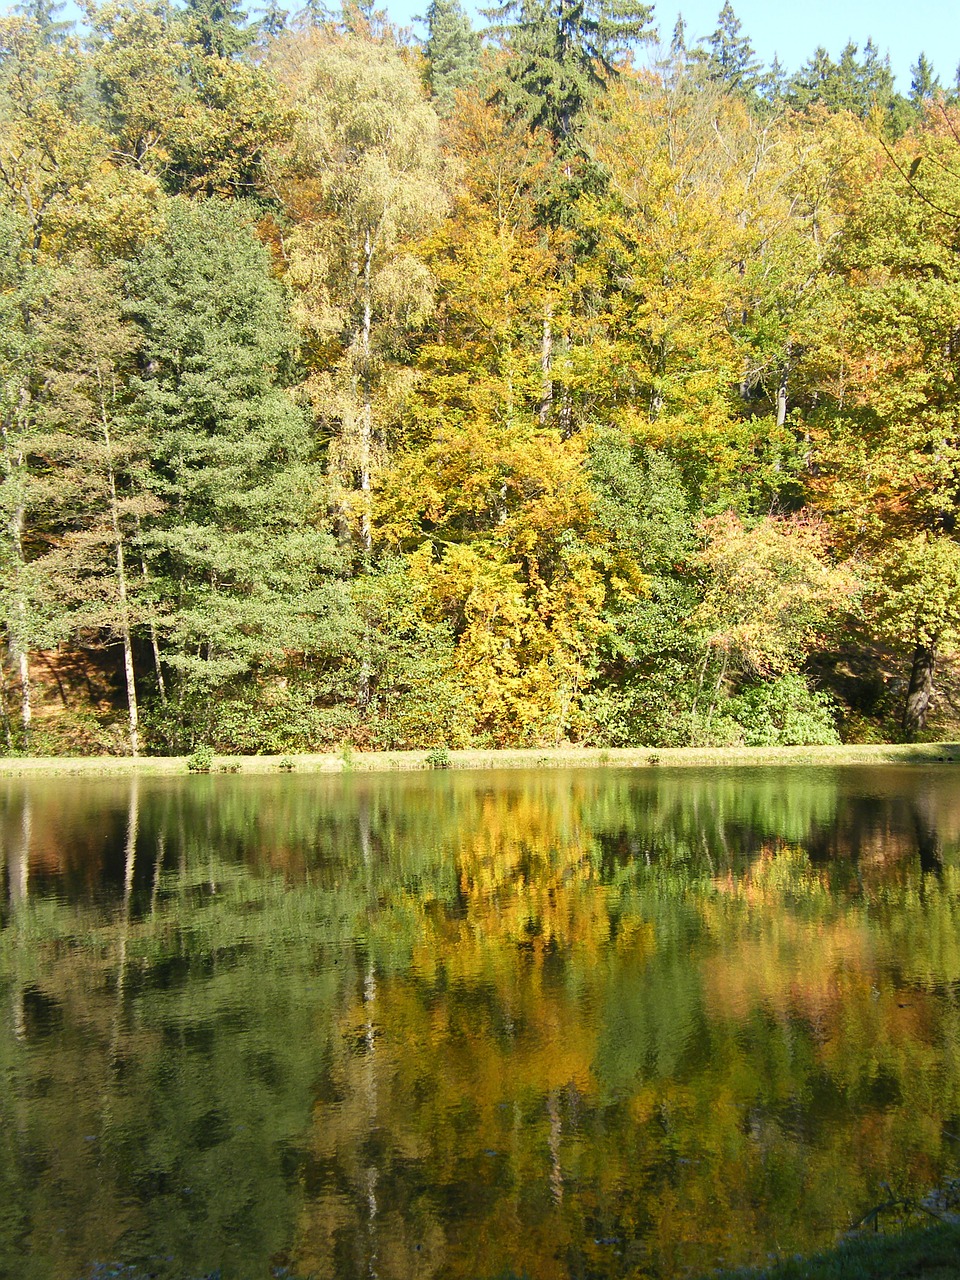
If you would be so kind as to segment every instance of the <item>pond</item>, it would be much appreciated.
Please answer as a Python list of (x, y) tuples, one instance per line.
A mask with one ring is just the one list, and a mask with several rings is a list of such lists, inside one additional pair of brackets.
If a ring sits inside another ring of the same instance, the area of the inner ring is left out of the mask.
[(940, 767), (499, 771), (384, 775), (154, 778), (7, 782), (0, 791), (0, 1276), (22, 1279), (253, 1277), (431, 1279), (686, 1276), (820, 1247), (890, 1194), (920, 1195), (957, 1170), (960, 1159), (960, 771)]

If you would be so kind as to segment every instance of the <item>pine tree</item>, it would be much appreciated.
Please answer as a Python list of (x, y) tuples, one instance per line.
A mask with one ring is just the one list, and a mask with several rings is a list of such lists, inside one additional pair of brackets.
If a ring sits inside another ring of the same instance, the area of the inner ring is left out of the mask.
[(222, 58), (233, 57), (247, 50), (256, 38), (257, 26), (248, 22), (239, 0), (186, 0), (182, 18), (185, 29), (186, 43), (198, 45), (206, 55)]
[(220, 705), (262, 671), (278, 667), (289, 652), (315, 653), (336, 640), (347, 619), (345, 602), (329, 572), (339, 563), (334, 543), (314, 519), (325, 497), (306, 419), (281, 385), (291, 346), (281, 289), (272, 278), (269, 259), (236, 210), (215, 200), (194, 204), (173, 202), (165, 235), (147, 247), (128, 271), (129, 309), (140, 331), (140, 374), (132, 380), (131, 414), (152, 440), (150, 467), (142, 479), (163, 510), (143, 523), (143, 541), (155, 591), (161, 603), (159, 625), (165, 667), (172, 676), (170, 743), (184, 749), (215, 734)]
[(470, 21), (458, 0), (431, 0), (427, 13), (428, 36), (424, 46), (424, 53), (427, 60), (427, 79), (438, 115), (447, 116), (452, 111), (455, 93), (468, 87), (474, 82), (479, 69), (481, 44), (479, 35), (473, 31)]
[(65, 42), (75, 26), (74, 21), (63, 21), (58, 17), (67, 7), (66, 3), (55, 0), (26, 0), (22, 4), (15, 6), (13, 11), (27, 18), (36, 25), (43, 43), (49, 46), (60, 46)]
[(495, 23), (491, 31), (502, 39), (510, 53), (496, 98), (513, 116), (523, 119), (531, 128), (542, 128), (552, 140), (558, 156), (563, 159), (585, 154), (580, 128), (581, 119), (597, 94), (617, 72), (617, 61), (636, 44), (651, 37), (652, 6), (627, 0), (509, 0), (486, 15)]
[(862, 58), (858, 58), (858, 45), (850, 40), (842, 51), (839, 62), (834, 62), (824, 47), (818, 47), (810, 59), (787, 81), (785, 95), (790, 105), (801, 109), (818, 102), (833, 111), (848, 110), (865, 120), (877, 106), (890, 114), (895, 105), (894, 82), (888, 59), (881, 57), (874, 41), (868, 40), (864, 46)]
[(761, 68), (749, 38), (741, 34), (741, 23), (737, 18), (729, 0), (726, 0), (719, 15), (717, 30), (705, 41), (709, 47), (707, 67), (709, 76), (729, 89), (750, 93), (758, 84)]
[(916, 64), (911, 68), (912, 77), (909, 98), (910, 103), (918, 113), (922, 113), (925, 103), (935, 95), (940, 86), (940, 81), (925, 53), (921, 52)]
[(267, 6), (256, 11), (261, 15), (258, 24), (258, 31), (261, 38), (274, 39), (283, 33), (287, 26), (287, 21), (290, 15), (288, 10), (280, 8), (277, 0), (268, 0)]

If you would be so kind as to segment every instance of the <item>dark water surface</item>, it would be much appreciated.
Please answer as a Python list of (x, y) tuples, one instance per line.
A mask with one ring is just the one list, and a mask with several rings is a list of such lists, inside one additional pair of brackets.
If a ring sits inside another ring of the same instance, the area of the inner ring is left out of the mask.
[(0, 791), (0, 1275), (20, 1280), (101, 1276), (407, 1278), (681, 1276), (818, 1247), (893, 1191), (917, 1196), (957, 1170), (960, 1159), (960, 770), (943, 766), (903, 768), (502, 772), (7, 782)]

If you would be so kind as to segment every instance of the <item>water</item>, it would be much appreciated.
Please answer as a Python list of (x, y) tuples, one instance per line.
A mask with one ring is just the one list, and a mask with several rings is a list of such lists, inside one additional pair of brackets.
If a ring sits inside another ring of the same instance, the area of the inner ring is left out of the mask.
[(960, 772), (944, 764), (933, 768), (485, 772), (374, 776), (27, 781), (0, 790), (0, 1277), (56, 1279), (237, 1277), (529, 1278), (683, 1276), (821, 1247), (890, 1193), (921, 1196), (960, 1164)]

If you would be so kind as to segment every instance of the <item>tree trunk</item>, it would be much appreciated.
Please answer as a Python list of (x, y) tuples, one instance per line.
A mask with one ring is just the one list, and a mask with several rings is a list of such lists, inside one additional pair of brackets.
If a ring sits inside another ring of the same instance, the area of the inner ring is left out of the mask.
[[(32, 705), (29, 660), (25, 642), (26, 622), (26, 605), (21, 592), (18, 588), (16, 603), (16, 617), (8, 626), (8, 643), (11, 659), (19, 671), (21, 694), (21, 715), (24, 749), (29, 751), (32, 716)], [(17, 571), (23, 567), (22, 529), (26, 511), (22, 505), (16, 508), (10, 520), (9, 527)]]
[(372, 262), (373, 250), (371, 234), (368, 229), (365, 240), (365, 254), (363, 276), (363, 318), (361, 336), (362, 394), (360, 453), (360, 477), (363, 500), (361, 516), (361, 534), (365, 553), (369, 557), (372, 547), (371, 495), (372, 485), (372, 450), (373, 428), (372, 383)]
[(137, 757), (139, 753), (139, 720), (128, 603), (127, 579), (122, 530), (120, 522), (116, 484), (109, 427), (101, 402), (102, 417), (101, 424), (105, 446), (111, 506), (111, 520), (114, 539), (120, 615), (120, 627), (123, 650), (125, 679), (128, 705), (129, 733), (132, 756)]
[(539, 415), (539, 420), (541, 427), (546, 427), (549, 423), (553, 402), (552, 362), (553, 356), (552, 310), (548, 303), (544, 309), (541, 355), (542, 387), (542, 394)]
[(776, 423), (778, 428), (783, 428), (786, 422), (787, 412), (787, 402), (788, 382), (790, 367), (789, 356), (786, 357), (779, 367), (778, 374), (776, 405)]
[[(165, 680), (163, 672), (156, 621), (151, 606), (149, 624), (149, 628), (160, 702), (165, 705), (167, 698)], [(146, 561), (141, 552), (140, 560), (142, 576), (145, 587), (149, 581)]]
[(4, 730), (5, 742), (7, 754), (11, 753), (13, 749), (13, 737), (8, 706), (8, 693), (4, 660), (0, 657), (0, 709)]
[[(161, 704), (165, 704), (167, 699), (165, 681), (162, 666), (158, 635), (155, 614), (152, 604), (149, 604), (149, 628), (159, 694)], [(148, 586), (149, 580), (147, 562), (141, 546), (139, 556), (142, 580), (145, 588)], [(139, 543), (142, 531), (139, 514), (136, 518), (137, 539)]]
[(935, 693), (933, 681), (936, 662), (936, 646), (918, 643), (915, 648), (910, 678), (902, 720), (902, 729), (905, 740), (913, 741), (924, 726), (927, 714)]

